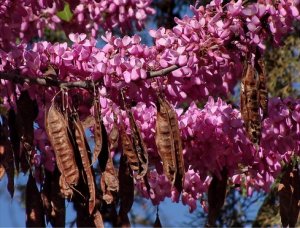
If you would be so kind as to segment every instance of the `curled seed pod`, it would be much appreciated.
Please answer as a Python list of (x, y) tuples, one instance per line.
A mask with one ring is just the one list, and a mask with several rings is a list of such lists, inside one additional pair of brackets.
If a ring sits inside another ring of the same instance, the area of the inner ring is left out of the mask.
[(28, 181), (26, 187), (26, 227), (45, 227), (45, 225), (42, 200), (41, 199), (40, 193), (36, 185), (36, 183), (30, 171)]
[(265, 70), (265, 65), (262, 58), (261, 60), (261, 58), (257, 60), (256, 67), (258, 74), (258, 81), (259, 79), (258, 86), (258, 96), (260, 108), (262, 109), (263, 114), (263, 118), (266, 118), (268, 113), (268, 93), (266, 84), (267, 78), (266, 78), (267, 76)]
[(139, 165), (139, 171), (136, 177), (137, 179), (141, 179), (142, 178), (146, 175), (148, 168), (148, 156), (147, 149), (141, 135), (140, 131), (137, 126), (136, 122), (132, 113), (131, 110), (128, 110), (127, 112), (129, 117), (132, 136), (133, 147), (138, 159)]
[(64, 182), (68, 185), (73, 186), (77, 184), (79, 179), (79, 171), (75, 161), (73, 148), (69, 138), (68, 131), (68, 124), (66, 120), (59, 110), (58, 110), (53, 103), (46, 114), (46, 121), (45, 125), (46, 127), (46, 131), (52, 146), (54, 150), (58, 167), (65, 181)]
[(255, 70), (251, 64), (248, 64), (247, 67), (246, 71), (241, 83), (241, 111), (243, 120), (244, 120), (247, 133), (250, 139), (253, 143), (259, 143), (261, 134), (261, 120), (259, 111), (258, 90), (258, 83), (255, 77)]
[(140, 168), (139, 165), (139, 161), (134, 149), (132, 142), (129, 136), (126, 134), (125, 129), (123, 123), (121, 123), (121, 139), (123, 151), (124, 154), (127, 158), (129, 166), (131, 170), (138, 173)]
[(133, 204), (134, 198), (134, 181), (132, 176), (132, 172), (129, 166), (126, 156), (123, 154), (120, 159), (119, 177), (120, 189), (120, 194), (119, 192), (120, 198), (120, 206), (119, 215), (121, 222), (122, 227), (128, 225), (130, 226), (129, 220), (127, 215), (131, 209)]
[(163, 166), (164, 172), (167, 177), (171, 182), (173, 187), (174, 185), (178, 191), (181, 192), (184, 179), (184, 173), (185, 173), (183, 156), (182, 151), (182, 146), (179, 129), (177, 116), (175, 111), (167, 101), (160, 96), (158, 99), (158, 109), (157, 113), (156, 130), (155, 140), (158, 150), (160, 156), (163, 162)]
[(220, 213), (224, 203), (226, 195), (226, 190), (228, 177), (226, 168), (221, 171), (221, 178), (220, 180), (217, 176), (213, 176), (213, 178), (209, 186), (208, 193), (208, 200), (209, 206), (207, 226), (210, 227), (214, 227), (217, 219)]
[(76, 114), (76, 118), (74, 118), (74, 122), (73, 122), (75, 130), (75, 137), (79, 152), (80, 152), (81, 159), (85, 174), (86, 174), (88, 187), (89, 191), (89, 212), (91, 215), (95, 207), (95, 188), (94, 179), (89, 159), (88, 155), (88, 151), (86, 145), (87, 141), (85, 136), (83, 127), (77, 115)]
[(95, 145), (92, 162), (93, 163), (96, 161), (101, 151), (103, 142), (102, 136), (101, 121), (100, 108), (99, 104), (98, 99), (96, 99), (94, 105), (94, 112), (95, 118), (94, 133)]

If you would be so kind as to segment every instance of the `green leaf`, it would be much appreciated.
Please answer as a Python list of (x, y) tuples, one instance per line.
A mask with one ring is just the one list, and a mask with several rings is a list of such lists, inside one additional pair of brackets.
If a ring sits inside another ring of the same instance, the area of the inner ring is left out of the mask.
[(65, 3), (64, 9), (61, 11), (57, 12), (57, 16), (61, 19), (65, 21), (70, 22), (72, 20), (73, 14), (70, 8), (70, 5), (67, 3)]

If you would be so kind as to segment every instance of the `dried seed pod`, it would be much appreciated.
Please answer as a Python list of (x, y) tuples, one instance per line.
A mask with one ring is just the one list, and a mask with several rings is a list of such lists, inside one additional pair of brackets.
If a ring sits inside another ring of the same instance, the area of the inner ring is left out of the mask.
[(95, 123), (95, 118), (93, 116), (89, 116), (84, 120), (83, 120), (82, 124), (84, 129), (92, 127)]
[(133, 204), (134, 198), (134, 181), (132, 176), (132, 172), (130, 168), (127, 160), (126, 155), (122, 154), (120, 160), (120, 165), (119, 172), (118, 177), (119, 175), (120, 191), (119, 193), (120, 197), (120, 206), (119, 215), (121, 222), (122, 227), (127, 225), (131, 226), (130, 225), (127, 215), (131, 209)]
[[(43, 204), (46, 214), (47, 222), (51, 221), (50, 222), (53, 227), (64, 227), (65, 225), (65, 214), (66, 216), (65, 200), (60, 193), (59, 179), (60, 177), (59, 171), (56, 168), (53, 173), (46, 170), (45, 171), (45, 177), (44, 182), (42, 186), (41, 196)], [(71, 193), (72, 195), (72, 191), (71, 189)]]
[(30, 171), (28, 181), (26, 187), (26, 227), (45, 227), (44, 214), (43, 206), (41, 198), (40, 193), (36, 185), (36, 183)]
[(215, 222), (218, 217), (223, 206), (225, 200), (227, 183), (228, 178), (227, 171), (226, 169), (223, 169), (221, 173), (221, 178), (220, 180), (217, 176), (213, 176), (213, 178), (209, 186), (208, 193), (208, 202), (209, 206), (207, 226), (210, 227), (215, 227)]
[(155, 140), (158, 150), (160, 156), (163, 162), (163, 168), (165, 174), (171, 182), (173, 187), (174, 185), (178, 191), (181, 192), (184, 179), (184, 173), (185, 173), (183, 156), (182, 149), (182, 145), (178, 123), (178, 121), (176, 113), (169, 103), (163, 98), (159, 96), (158, 101), (158, 109), (157, 113), (156, 130)]
[(289, 164), (282, 178), (278, 187), (279, 198), (280, 206), (280, 213), (282, 225), (284, 227), (295, 227), (298, 218), (300, 206), (299, 204), (300, 200), (300, 179), (298, 167), (298, 163), (294, 168), (292, 164)]
[(263, 119), (267, 117), (268, 111), (268, 93), (266, 85), (267, 76), (265, 70), (265, 65), (262, 59), (261, 58), (257, 60), (256, 65), (256, 69), (258, 73), (258, 96), (260, 108), (262, 109), (263, 115)]
[(75, 131), (75, 137), (79, 152), (81, 157), (83, 167), (87, 178), (87, 182), (89, 191), (89, 212), (91, 215), (95, 207), (95, 188), (94, 179), (89, 159), (87, 147), (86, 148), (87, 141), (85, 136), (83, 127), (77, 115), (73, 122), (74, 127)]
[(0, 143), (1, 147), (0, 156), (0, 164), (2, 164), (4, 168), (8, 178), (7, 189), (13, 199), (14, 191), (14, 175), (15, 171), (14, 166), (14, 158), (12, 149), (11, 144), (8, 138), (9, 133), (8, 132), (8, 121), (6, 117), (2, 116), (2, 120), (3, 124), (0, 123), (0, 130), (1, 134), (0, 139), (1, 137)]
[(67, 121), (58, 109), (57, 109), (53, 103), (46, 114), (46, 122), (45, 124), (47, 133), (52, 146), (54, 150), (58, 167), (62, 175), (62, 178), (64, 178), (64, 182), (68, 185), (73, 186), (77, 184), (79, 179), (79, 173), (74, 156), (73, 148), (69, 138), (68, 131), (68, 125)]
[(101, 189), (103, 193), (103, 199), (107, 202), (105, 203), (110, 204), (113, 202), (114, 198), (114, 193), (119, 191), (119, 184), (116, 173), (114, 168), (113, 163), (109, 149), (108, 138), (106, 130), (104, 125), (102, 121), (101, 122), (102, 136), (103, 142), (102, 149), (100, 154), (98, 158), (99, 163), (101, 172), (102, 172), (101, 181)]
[(101, 121), (102, 121), (101, 119), (100, 108), (99, 104), (98, 99), (96, 99), (94, 105), (94, 111), (95, 119), (94, 132), (95, 146), (93, 156), (92, 163), (94, 163), (98, 157), (101, 151), (103, 142), (102, 136)]
[(20, 137), (18, 133), (19, 130), (17, 124), (17, 117), (13, 108), (10, 108), (9, 112), (8, 110), (8, 121), (10, 140), (11, 142), (14, 155), (15, 165), (17, 172), (19, 172), (20, 154)]
[(19, 135), (21, 139), (21, 148), (20, 146), (21, 152), (20, 159), (22, 171), (25, 173), (28, 171), (30, 165), (28, 161), (30, 161), (31, 151), (28, 151), (25, 145), (24, 144), (30, 145), (30, 148), (33, 147), (34, 131), (34, 126), (33, 128), (34, 121), (38, 115), (38, 106), (36, 101), (31, 99), (29, 95), (28, 91), (22, 91), (20, 96), (18, 100), (16, 101), (17, 107), (17, 128), (19, 131)]
[(101, 179), (101, 189), (103, 193), (103, 197), (104, 201), (108, 204), (111, 204), (114, 200), (114, 193), (118, 192), (119, 190), (119, 184), (116, 173), (114, 168), (113, 163), (111, 158), (109, 158), (107, 162), (106, 169), (104, 173), (102, 174)]
[(258, 92), (258, 83), (255, 77), (255, 70), (251, 64), (249, 63), (248, 65), (241, 83), (241, 112), (243, 120), (244, 120), (247, 133), (250, 139), (253, 143), (259, 143), (261, 134), (261, 120), (259, 111)]
[(59, 179), (59, 183), (60, 189), (61, 194), (66, 198), (72, 198), (73, 194), (73, 191), (69, 184), (66, 183), (65, 178), (61, 175)]
[(104, 225), (101, 213), (98, 211), (96, 211), (93, 216), (94, 216), (94, 223), (96, 228), (103, 228), (104, 226)]
[(116, 115), (114, 115), (114, 123), (111, 131), (109, 135), (110, 149), (111, 151), (116, 149), (118, 147), (119, 133), (118, 127), (116, 123), (117, 119), (116, 121)]
[(138, 128), (136, 122), (132, 113), (131, 110), (127, 110), (127, 112), (130, 122), (131, 133), (132, 137), (133, 147), (138, 159), (139, 163), (139, 171), (136, 177), (137, 179), (141, 179), (142, 178), (146, 175), (148, 168), (148, 156), (147, 149), (144, 142), (139, 129)]

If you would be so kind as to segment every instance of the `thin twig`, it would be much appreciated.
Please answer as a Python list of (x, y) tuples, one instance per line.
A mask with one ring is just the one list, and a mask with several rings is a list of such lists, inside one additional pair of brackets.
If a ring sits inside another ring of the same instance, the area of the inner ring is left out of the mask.
[[(13, 82), (14, 83), (18, 83), (22, 84), (23, 83), (36, 84), (44, 86), (52, 86), (64, 88), (76, 88), (93, 89), (95, 85), (93, 80), (83, 80), (67, 82), (59, 80), (54, 79), (49, 77), (40, 78), (36, 78), (27, 76), (27, 77), (14, 73), (10, 72), (11, 73), (1, 72), (0, 73), (0, 79), (8, 80)], [(176, 65), (171, 66), (160, 70), (147, 72), (147, 77), (146, 79), (164, 76), (170, 73), (175, 70), (179, 69), (180, 67)]]

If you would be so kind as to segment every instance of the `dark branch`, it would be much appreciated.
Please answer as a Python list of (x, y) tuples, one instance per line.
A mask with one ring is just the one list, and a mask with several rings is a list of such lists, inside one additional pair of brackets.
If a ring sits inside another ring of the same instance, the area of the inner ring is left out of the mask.
[[(92, 89), (95, 83), (91, 80), (84, 80), (68, 82), (62, 81), (47, 77), (42, 78), (38, 78), (28, 77), (22, 76), (15, 73), (10, 73), (0, 72), (0, 79), (8, 80), (13, 82), (22, 84), (23, 83), (36, 84), (44, 86), (52, 86), (64, 88), (77, 88)], [(147, 79), (151, 78), (164, 76), (173, 71), (179, 69), (179, 66), (175, 65), (156, 71), (153, 71), (147, 72)]]
[(147, 74), (148, 78), (152, 78), (157, 77), (164, 76), (171, 72), (176, 70), (180, 68), (178, 65), (173, 65), (171, 66), (157, 71), (153, 71), (147, 72)]

